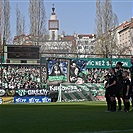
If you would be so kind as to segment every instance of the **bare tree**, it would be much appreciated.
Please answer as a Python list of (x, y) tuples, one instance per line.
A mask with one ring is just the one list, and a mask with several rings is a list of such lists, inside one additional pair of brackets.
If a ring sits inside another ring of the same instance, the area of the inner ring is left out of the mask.
[(97, 0), (96, 5), (96, 17), (95, 22), (96, 20), (96, 37), (97, 35), (96, 44), (96, 54), (102, 54), (104, 58), (105, 56), (106, 58), (110, 57), (111, 54), (112, 56), (113, 48), (115, 48), (116, 42), (116, 27), (118, 24), (118, 19), (116, 15), (116, 14), (113, 13), (112, 4), (111, 5), (111, 0), (106, 0), (101, 2), (101, 0)]
[(95, 51), (97, 55), (97, 53), (100, 54), (104, 54), (103, 45), (103, 36), (102, 38), (103, 34), (102, 26), (103, 28), (102, 21), (103, 21), (102, 14), (102, 5), (101, 0), (97, 0), (96, 3), (96, 16), (95, 20), (96, 26), (96, 33), (97, 39), (96, 37)]
[(44, 1), (42, 0), (30, 0), (29, 7), (30, 23), (30, 34), (34, 36), (36, 39), (36, 36), (39, 40), (43, 35), (43, 38), (46, 34), (46, 14), (45, 10)]
[(25, 19), (24, 14), (23, 16), (20, 10), (19, 9), (17, 4), (16, 11), (16, 35), (19, 36), (23, 34), (25, 34)]
[(25, 16), (24, 15), (20, 16), (23, 18), (21, 18), (22, 26), (22, 33), (25, 34), (26, 25), (25, 20)]
[(10, 23), (10, 9), (11, 11), (9, 0), (3, 0), (2, 3), (2, 18), (3, 32), (2, 30), (3, 34), (3, 37), (5, 41), (5, 43), (10, 43), (11, 39)]

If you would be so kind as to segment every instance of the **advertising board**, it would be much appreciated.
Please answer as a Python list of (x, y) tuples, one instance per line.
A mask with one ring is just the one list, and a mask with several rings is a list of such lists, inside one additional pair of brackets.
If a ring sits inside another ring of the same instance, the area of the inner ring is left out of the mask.
[(9, 104), (14, 103), (14, 97), (0, 97), (0, 104)]
[(19, 89), (17, 90), (16, 91), (16, 96), (45, 96), (49, 95), (49, 91), (46, 89)]
[(51, 98), (47, 96), (35, 96), (31, 97), (33, 96), (27, 97), (23, 97), (15, 96), (14, 99), (14, 103), (40, 103), (51, 102)]
[(3, 89), (0, 89), (0, 96), (4, 96), (6, 93), (7, 92)]

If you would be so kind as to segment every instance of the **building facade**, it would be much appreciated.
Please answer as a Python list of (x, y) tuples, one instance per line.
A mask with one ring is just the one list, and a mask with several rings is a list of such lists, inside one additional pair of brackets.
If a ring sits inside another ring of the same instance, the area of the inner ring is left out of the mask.
[(121, 56), (121, 54), (125, 55), (129, 55), (133, 54), (133, 39), (132, 41), (133, 35), (133, 19), (132, 17), (130, 21), (125, 21), (117, 27), (117, 39), (118, 37), (117, 41), (118, 40), (117, 44), (118, 42), (118, 48), (119, 46), (118, 52)]
[(76, 39), (74, 40), (76, 40), (76, 44), (77, 52), (78, 53), (80, 57), (95, 57), (94, 53), (95, 55), (95, 45), (94, 41), (95, 43), (95, 38), (96, 38), (95, 34), (78, 34), (80, 35), (76, 35)]

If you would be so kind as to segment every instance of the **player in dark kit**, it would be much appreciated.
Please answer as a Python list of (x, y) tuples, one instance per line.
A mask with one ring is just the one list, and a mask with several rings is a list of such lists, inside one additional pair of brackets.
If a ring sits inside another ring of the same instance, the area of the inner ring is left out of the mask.
[(118, 111), (121, 111), (122, 109), (122, 100), (121, 102), (122, 94), (122, 87), (123, 79), (122, 74), (123, 70), (122, 69), (122, 64), (124, 63), (118, 62), (117, 61), (116, 68), (117, 69), (116, 76), (116, 95), (118, 102)]
[(122, 73), (123, 79), (123, 85), (122, 83), (123, 95), (124, 107), (124, 111), (127, 112), (129, 111), (130, 107), (130, 101), (129, 103), (130, 95), (130, 82), (129, 77), (128, 79), (129, 73), (127, 71), (123, 71), (123, 75)]
[(129, 92), (131, 92), (130, 96), (132, 100), (132, 111), (133, 109), (133, 55), (131, 58), (131, 62), (132, 66), (130, 68), (131, 81), (131, 91)]
[(106, 89), (105, 94), (105, 96), (107, 104), (107, 111), (105, 112), (110, 112), (111, 111), (111, 107), (110, 96), (109, 86), (108, 88), (109, 84), (110, 75), (108, 74), (105, 76), (104, 77), (106, 81), (104, 88)]
[(116, 111), (116, 101), (115, 97), (116, 91), (116, 80), (115, 69), (114, 68), (110, 68), (109, 72), (110, 72), (111, 75), (109, 81), (110, 95), (111, 107), (111, 111), (114, 111), (112, 112)]
[(105, 83), (106, 92), (106, 96), (105, 94), (106, 98), (108, 109), (109, 110), (112, 112), (116, 111), (116, 103), (115, 96), (116, 86), (116, 82), (115, 69), (114, 68), (110, 68), (109, 72), (110, 72), (111, 75), (105, 78), (109, 79), (108, 80), (106, 84)]

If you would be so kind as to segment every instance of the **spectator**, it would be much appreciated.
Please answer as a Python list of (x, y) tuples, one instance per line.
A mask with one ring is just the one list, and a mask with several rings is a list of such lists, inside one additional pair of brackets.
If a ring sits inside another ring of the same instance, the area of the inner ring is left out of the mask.
[[(2, 80), (2, 84), (3, 82), (2, 86), (6, 89), (8, 88), (11, 89), (18, 89), (23, 88), (27, 89), (32, 88), (42, 88), (42, 84), (39, 82), (41, 82), (40, 77), (40, 67), (36, 66), (22, 66), (24, 67), (20, 66), (5, 66), (3, 67)], [(45, 81), (46, 71), (44, 70), (46, 70), (43, 66), (42, 68), (42, 75), (43, 79), (42, 77), (43, 84)]]

